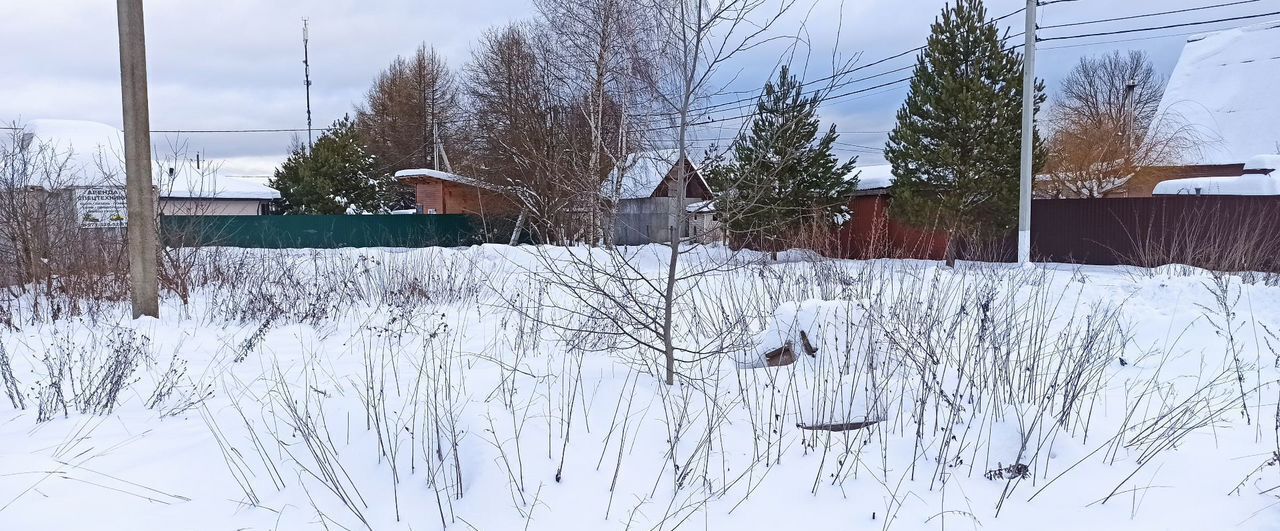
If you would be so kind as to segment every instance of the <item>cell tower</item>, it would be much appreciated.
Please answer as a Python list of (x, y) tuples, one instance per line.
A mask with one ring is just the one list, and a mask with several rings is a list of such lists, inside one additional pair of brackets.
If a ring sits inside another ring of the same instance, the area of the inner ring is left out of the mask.
[(312, 146), (312, 117), (310, 95), (311, 81), (309, 75), (310, 71), (309, 64), (309, 49), (308, 45), (309, 41), (308, 21), (307, 17), (302, 19), (303, 25), (304, 63), (304, 83), (306, 94), (306, 113), (307, 117), (308, 149), (309, 153)]

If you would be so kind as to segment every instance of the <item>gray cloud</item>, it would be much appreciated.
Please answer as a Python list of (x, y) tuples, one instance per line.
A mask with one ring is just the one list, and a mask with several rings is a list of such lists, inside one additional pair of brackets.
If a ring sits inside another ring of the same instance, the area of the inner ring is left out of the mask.
[[(219, 2), (172, 0), (146, 3), (152, 126), (156, 129), (296, 128), (305, 126), (301, 56), (301, 18), (310, 18), (314, 116), (319, 127), (352, 110), (377, 72), (396, 55), (409, 53), (422, 41), (434, 46), (458, 67), (467, 61), (472, 43), (487, 28), (534, 15), (529, 0), (226, 0)], [(0, 120), (47, 118), (89, 119), (120, 126), (118, 63), (114, 1), (45, 0), (38, 2), (5, 2), (0, 28), (11, 48), (0, 56)], [(861, 53), (862, 64), (921, 44), (945, 0), (816, 0), (791, 13), (778, 27), (800, 35), (810, 46), (809, 77), (829, 74), (833, 47), (846, 59)], [(1245, 24), (1240, 22), (1079, 41), (1046, 42), (1039, 56), (1040, 74), (1052, 87), (1080, 56), (1114, 49), (1148, 49), (1165, 75), (1172, 69), (1187, 33)], [(183, 139), (205, 151), (207, 157), (225, 160), (228, 173), (266, 173), (283, 155), (291, 142), (291, 134), (205, 134), (155, 139), (158, 148)], [(823, 116), (845, 131), (887, 131), (906, 88), (902, 85), (841, 100), (825, 107)], [(1113, 2), (1082, 0), (1043, 7), (1041, 26), (1204, 5), (1204, 0), (1177, 0)], [(779, 45), (760, 48), (725, 70), (723, 81), (731, 90), (755, 90), (770, 74), (784, 48)], [(1233, 16), (1268, 11), (1267, 1), (1211, 11), (1051, 31), (1045, 35), (1063, 35)], [(880, 147), (885, 139), (882, 134), (849, 133), (841, 144)], [(992, 16), (1012, 11), (1025, 4), (1020, 0), (988, 0)], [(905, 57), (859, 73), (864, 75), (911, 64), (914, 58)], [(703, 138), (730, 138), (735, 130), (730, 124), (704, 132)], [(852, 85), (856, 89), (908, 75), (910, 71)], [(1023, 29), (1021, 15), (1004, 20), (1015, 34)], [(1078, 47), (1083, 42), (1143, 38), (1139, 40)], [(879, 162), (879, 156), (862, 154), (863, 163)], [(851, 146), (849, 154), (865, 150)]]

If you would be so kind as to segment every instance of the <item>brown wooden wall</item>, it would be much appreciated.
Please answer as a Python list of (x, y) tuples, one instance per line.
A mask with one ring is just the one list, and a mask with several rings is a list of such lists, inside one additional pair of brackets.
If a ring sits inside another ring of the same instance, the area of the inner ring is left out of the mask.
[(414, 182), (412, 185), (415, 191), (415, 200), (421, 213), (429, 213), (444, 214), (443, 181), (435, 180), (429, 182), (425, 181), (421, 182)]
[(451, 214), (482, 215), (506, 215), (519, 211), (510, 199), (495, 191), (459, 183), (424, 177), (403, 181), (415, 188), (415, 200), (422, 213)]
[[(685, 198), (707, 200), (712, 199), (714, 195), (696, 168), (690, 162), (684, 161), (687, 174)], [(678, 167), (674, 164), (653, 192), (650, 197), (668, 197), (670, 185), (678, 179), (677, 171)]]

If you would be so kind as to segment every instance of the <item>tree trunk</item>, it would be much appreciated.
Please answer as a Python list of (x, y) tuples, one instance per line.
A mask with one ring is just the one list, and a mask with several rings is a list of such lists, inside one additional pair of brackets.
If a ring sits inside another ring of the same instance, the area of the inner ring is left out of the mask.
[(957, 246), (957, 241), (958, 237), (954, 232), (948, 235), (946, 248), (944, 254), (946, 265), (951, 268), (954, 268), (956, 264)]
[(509, 245), (514, 246), (518, 245), (526, 221), (527, 213), (526, 209), (522, 208), (515, 224), (509, 243)]

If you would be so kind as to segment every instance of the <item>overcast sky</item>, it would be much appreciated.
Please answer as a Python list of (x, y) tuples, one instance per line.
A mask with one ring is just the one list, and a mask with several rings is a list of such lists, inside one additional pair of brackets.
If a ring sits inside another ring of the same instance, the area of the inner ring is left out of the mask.
[[(486, 28), (536, 16), (529, 0), (222, 0), (213, 3), (190, 0), (153, 0), (145, 3), (152, 128), (159, 130), (289, 128), (305, 127), (301, 31), (302, 17), (310, 18), (314, 124), (320, 128), (353, 109), (378, 71), (397, 55), (410, 53), (421, 42), (433, 46), (458, 68), (468, 60), (472, 44)], [(6, 122), (45, 118), (85, 119), (121, 126), (115, 2), (110, 0), (2, 0), (0, 8), (0, 32), (8, 43), (0, 58), (0, 120)], [(945, 0), (804, 0), (775, 33), (803, 34), (813, 49), (808, 78), (829, 74), (832, 49), (847, 59), (861, 54), (863, 64), (921, 45)], [(1187, 34), (1259, 22), (1265, 18), (1151, 32), (1041, 43), (1037, 74), (1047, 81), (1052, 96), (1057, 80), (1082, 56), (1114, 50), (1143, 49), (1150, 53), (1163, 76), (1172, 70)], [(881, 147), (907, 88), (904, 84), (843, 98), (826, 106), (822, 114), (842, 131), (841, 146), (849, 155)], [(292, 139), (289, 133), (187, 134), (183, 139), (206, 152), (206, 158), (224, 161), (224, 174), (266, 176), (283, 157)], [(1077, 0), (1041, 7), (1040, 27), (1224, 3), (1232, 0)], [(1042, 31), (1042, 38), (1209, 20), (1280, 11), (1280, 0), (1260, 1), (1210, 10)], [(778, 62), (778, 48), (759, 49), (723, 70), (722, 82), (730, 90), (757, 89)], [(1024, 0), (987, 0), (991, 16), (1000, 16), (1025, 5)], [(856, 78), (910, 65), (915, 58), (905, 57), (858, 72)], [(865, 88), (910, 74), (906, 71), (850, 85), (845, 90)], [(1022, 31), (1023, 20), (1021, 14), (1001, 21), (1015, 33)], [(176, 135), (155, 135), (153, 142), (163, 152)], [(704, 137), (732, 136), (732, 125), (723, 130), (705, 131)], [(862, 153), (863, 164), (883, 162), (879, 155)]]

